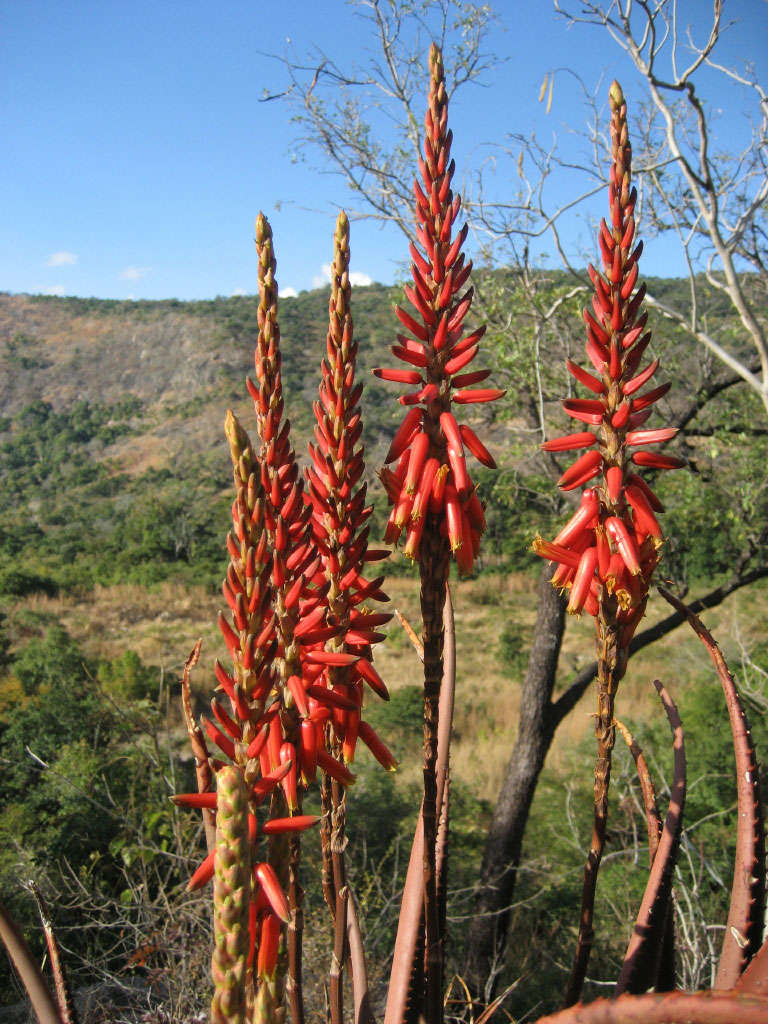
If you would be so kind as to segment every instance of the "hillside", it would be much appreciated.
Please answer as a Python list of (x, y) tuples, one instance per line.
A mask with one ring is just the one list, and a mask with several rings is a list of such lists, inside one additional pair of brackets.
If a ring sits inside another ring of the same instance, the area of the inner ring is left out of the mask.
[[(125, 571), (144, 582), (163, 574), (160, 564), (206, 564), (218, 557), (226, 516), (223, 497), (231, 472), (222, 428), (226, 410), (230, 405), (248, 421), (249, 403), (243, 380), (252, 367), (256, 304), (252, 297), (200, 303), (126, 303), (5, 295), (0, 296), (0, 393), (3, 415), (0, 438), (0, 503), (3, 509), (2, 546), (15, 560), (34, 544), (36, 572), (53, 577), (58, 585), (120, 579)], [(302, 452), (310, 429), (311, 403), (323, 346), (328, 293), (320, 290), (283, 303), (282, 312), (286, 402), (294, 421), (295, 445)], [(388, 290), (375, 287), (358, 292), (363, 376), (381, 355), (389, 333), (377, 310), (392, 308)], [(378, 435), (385, 426), (380, 422), (367, 432), (373, 448), (383, 444)], [(369, 410), (382, 395), (375, 385), (366, 390)], [(156, 562), (155, 569), (142, 574), (139, 566)]]
[[(251, 371), (256, 332), (256, 299), (246, 296), (202, 302), (118, 302), (0, 294), (0, 508), (0, 548), (16, 561), (34, 549), (35, 572), (62, 586), (131, 580), (149, 582), (193, 563), (209, 583), (218, 575), (212, 565), (220, 560), (230, 468), (222, 430), (226, 409), (231, 406), (248, 426), (252, 414), (243, 379)], [(372, 494), (379, 487), (370, 470), (380, 464), (398, 415), (394, 389), (373, 379), (370, 368), (390, 358), (387, 351), (396, 331), (392, 308), (397, 290), (377, 285), (355, 290), (355, 328), (360, 347), (358, 378), (366, 384), (362, 405)], [(328, 291), (321, 288), (280, 304), (285, 396), (296, 450), (302, 458), (312, 429), (312, 409), (325, 342)]]
[[(57, 930), (68, 944), (75, 977), (90, 983), (105, 963), (112, 975), (133, 980), (139, 951), (156, 947), (157, 982), (189, 968), (189, 993), (207, 984), (208, 904), (199, 901), (196, 922), (177, 929), (177, 908), (201, 845), (195, 817), (169, 811), (168, 792), (195, 785), (177, 696), (180, 669), (195, 639), (203, 637), (203, 657), (192, 681), (197, 712), (205, 710), (213, 683), (212, 659), (226, 652), (216, 624), (231, 498), (231, 469), (222, 426), (228, 406), (252, 429), (254, 418), (243, 380), (252, 368), (257, 300), (253, 296), (198, 302), (120, 302), (0, 294), (0, 731), (4, 769), (0, 777), (0, 891), (34, 942), (37, 924), (19, 878), (38, 877), (57, 908)], [(454, 817), (451, 913), (457, 935), (474, 909), (472, 887), (492, 806), (517, 731), (520, 691), (536, 610), (536, 559), (528, 551), (532, 535), (561, 521), (568, 501), (553, 486), (562, 467), (540, 453), (539, 402), (551, 431), (568, 429), (558, 399), (569, 392), (562, 359), (581, 345), (578, 297), (563, 312), (574, 333), (551, 332), (537, 364), (527, 309), (511, 293), (484, 342), (487, 360), (509, 395), (494, 408), (475, 413), (501, 468), (476, 474), (490, 521), (478, 573), (455, 588), (458, 693), (452, 754)], [(664, 574), (699, 595), (725, 576), (768, 521), (759, 439), (765, 437), (751, 397), (731, 387), (691, 418), (679, 443), (692, 472), (669, 474), (658, 489), (668, 506)], [(593, 696), (587, 694), (557, 732), (534, 803), (510, 948), (513, 977), (530, 973), (529, 956), (545, 965), (540, 995), (558, 991), (571, 937), (561, 909), (576, 899), (589, 823)], [(375, 657), (393, 696), (389, 704), (371, 700), (365, 712), (402, 761), (396, 776), (380, 773), (365, 752), (354, 762), (359, 781), (350, 795), (351, 865), (383, 950), (392, 931), (392, 892), (400, 883), (420, 761), (418, 661), (396, 619)], [(649, 681), (656, 675), (672, 684), (693, 737), (705, 737), (699, 762), (691, 759), (692, 815), (697, 843), (705, 833), (720, 873), (728, 875), (734, 815), (709, 823), (711, 804), (731, 801), (728, 737), (719, 737), (715, 771), (706, 761), (720, 698), (697, 639), (678, 629), (634, 660), (621, 688), (619, 713), (642, 740), (661, 784), (668, 773), (666, 737)], [(390, 364), (399, 289), (373, 285), (353, 294), (370, 492), (376, 505), (372, 536), (379, 539), (387, 507), (375, 476), (400, 413), (397, 388), (372, 378), (371, 367)], [(300, 459), (311, 434), (319, 363), (324, 351), (328, 290), (320, 289), (280, 303), (285, 401)], [(613, 918), (616, 891), (635, 906), (645, 878), (644, 860), (636, 855), (642, 824), (632, 761), (619, 749), (616, 760), (616, 845), (601, 913), (604, 949), (594, 975), (614, 978), (625, 945), (624, 914)], [(764, 580), (738, 592), (706, 616), (757, 709), (764, 709), (765, 621), (768, 592)], [(717, 371), (680, 333), (659, 324), (651, 349), (676, 387), (660, 405), (661, 418), (681, 413)], [(592, 623), (569, 618), (558, 671), (557, 692), (592, 658)], [(385, 565), (390, 604), (418, 623), (418, 588), (412, 569), (397, 555)], [(709, 313), (712, 332), (732, 329), (716, 297)], [(706, 921), (718, 918), (726, 892), (706, 893)], [(551, 296), (572, 286), (555, 274), (541, 276)], [(681, 295), (681, 282), (653, 281), (654, 293)], [(655, 596), (647, 609), (650, 624), (666, 614)], [(0, 967), (0, 1001), (14, 998)], [(530, 976), (516, 1013), (532, 1000)], [(725, 794), (710, 800), (710, 774)], [(90, 947), (83, 921), (101, 937)], [(372, 959), (379, 983), (389, 967)], [(308, 907), (323, 898), (308, 884)], [(147, 872), (138, 898), (137, 872)], [(758, 717), (760, 750), (767, 743)]]
[[(31, 589), (132, 582), (147, 584), (175, 574), (216, 586), (221, 571), (230, 467), (222, 430), (226, 408), (232, 407), (248, 428), (253, 417), (243, 378), (252, 370), (257, 302), (253, 295), (194, 302), (135, 302), (0, 294), (0, 551), (5, 557), (0, 589), (15, 595)], [(500, 474), (477, 473), (481, 489), (491, 506), (486, 556), (519, 568), (531, 562), (527, 549), (535, 519), (540, 530), (559, 512), (538, 450), (536, 389), (529, 320), (514, 309), (509, 326), (486, 337), (486, 359), (510, 394), (496, 406), (464, 407), (465, 419), (481, 418), (483, 433), (501, 466)], [(399, 288), (376, 285), (354, 290), (353, 312), (359, 348), (358, 378), (365, 386), (362, 400), (369, 492), (376, 506), (373, 533), (381, 529), (386, 506), (376, 475), (398, 417), (397, 388), (374, 379), (369, 370), (392, 361), (388, 349), (399, 329), (391, 307), (401, 296)], [(325, 342), (328, 289), (318, 289), (280, 303), (285, 396), (295, 449), (302, 460), (314, 425), (312, 409)], [(700, 387), (708, 365), (690, 344), (662, 324), (653, 344), (678, 379), (677, 400), (684, 402)], [(565, 420), (555, 400), (569, 387), (562, 368), (562, 342), (544, 356), (547, 415)], [(655, 295), (684, 297), (683, 282), (653, 280)], [(551, 293), (572, 286), (555, 273), (542, 277)], [(709, 323), (728, 327), (714, 295)], [(487, 292), (505, 276), (499, 272), (480, 281)], [(577, 302), (564, 310), (578, 332)], [(719, 418), (735, 419), (726, 395)]]

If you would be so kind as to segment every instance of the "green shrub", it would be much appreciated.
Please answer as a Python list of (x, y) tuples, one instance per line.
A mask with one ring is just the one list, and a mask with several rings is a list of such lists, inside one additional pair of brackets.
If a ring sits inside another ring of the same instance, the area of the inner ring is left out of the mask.
[(497, 656), (502, 665), (509, 669), (513, 676), (521, 678), (525, 672), (527, 665), (529, 649), (529, 636), (526, 630), (515, 622), (508, 622), (499, 636), (497, 651)]

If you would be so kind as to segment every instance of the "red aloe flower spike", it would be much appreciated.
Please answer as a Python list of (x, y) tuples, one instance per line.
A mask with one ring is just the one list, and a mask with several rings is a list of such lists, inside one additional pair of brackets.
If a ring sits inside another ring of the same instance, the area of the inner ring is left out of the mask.
[[(274, 957), (281, 929), (275, 894), (287, 889), (291, 923), (288, 930), (289, 969), (295, 979), (298, 960), (298, 834), (312, 821), (299, 815), (295, 826), (287, 827), (279, 816), (278, 825), (263, 832), (256, 816), (260, 804), (271, 794), (271, 815), (283, 805), (281, 785), (292, 810), (297, 810), (296, 749), (289, 734), (291, 724), (309, 711), (300, 676), (283, 677), (284, 668), (294, 663), (302, 670), (293, 636), (286, 646), (285, 603), (297, 610), (308, 583), (301, 570), (314, 575), (308, 538), (308, 513), (304, 512), (297, 467), (289, 447), (287, 424), (282, 424), (276, 324), (266, 314), (261, 318), (263, 338), (269, 338), (264, 362), (257, 359), (257, 379), (271, 383), (270, 394), (251, 383), (262, 433), (262, 450), (258, 458), (247, 434), (232, 412), (228, 414), (225, 428), (232, 459), (236, 497), (232, 507), (233, 530), (228, 539), (230, 563), (222, 590), (233, 619), (220, 615), (219, 624), (234, 664), (229, 672), (218, 662), (214, 672), (227, 708), (216, 698), (211, 704), (215, 721), (203, 722), (207, 733), (233, 765), (214, 758), (209, 762), (220, 778), (233, 771), (246, 783), (246, 826), (233, 869), (246, 868), (249, 878), (259, 835), (271, 836), (268, 856), (277, 870), (271, 872), (279, 887), (268, 892), (270, 880), (245, 890), (248, 948), (245, 962), (246, 984), (255, 986), (255, 947), (260, 938), (258, 964), (271, 965), (259, 984), (257, 997), (276, 1010), (283, 1002), (284, 968), (275, 969)], [(199, 795), (182, 795), (179, 802), (222, 812), (218, 794), (206, 792)], [(214, 858), (209, 855), (193, 875), (189, 887), (203, 886), (214, 874)], [(292, 1009), (300, 1008), (301, 986), (291, 987)], [(271, 926), (259, 928), (259, 921), (269, 906), (272, 899)], [(216, 898), (218, 916), (225, 912), (220, 894)], [(308, 605), (322, 601), (322, 592), (317, 590)], [(274, 580), (289, 591), (274, 590)]]
[[(422, 464), (432, 458), (447, 469), (449, 481), (456, 489), (463, 509), (474, 489), (464, 461), (462, 439), (451, 412), (451, 403), (470, 404), (495, 400), (505, 392), (495, 389), (466, 390), (464, 384), (479, 383), (487, 375), (487, 370), (454, 376), (474, 360), (484, 327), (462, 338), (462, 326), (472, 303), (473, 289), (461, 292), (473, 266), (459, 251), (468, 234), (466, 225), (452, 238), (453, 228), (460, 209), (460, 199), (452, 193), (451, 185), (455, 164), (450, 158), (452, 135), (447, 128), (447, 98), (441, 54), (434, 46), (430, 54), (430, 89), (423, 160), (419, 162), (422, 183), (416, 182), (414, 189), (419, 227), (416, 233), (425, 254), (411, 244), (413, 286), (405, 292), (414, 309), (413, 314), (397, 306), (396, 315), (413, 337), (398, 335), (399, 344), (392, 352), (407, 363), (419, 365), (420, 371), (375, 369), (379, 378), (408, 384), (425, 383), (419, 391), (400, 399), (403, 404), (421, 407), (411, 411), (393, 440), (386, 462), (391, 461), (410, 446), (416, 446), (414, 462), (400, 484), (400, 493), (391, 499), (394, 506), (401, 506), (390, 521), (386, 536), (394, 541), (408, 527), (407, 554), (418, 558), (423, 538), (431, 533), (430, 527), (415, 529), (408, 525), (412, 506), (401, 497), (417, 488)], [(493, 465), (493, 459), (473, 433), (467, 447), (486, 465)], [(445, 506), (434, 502), (437, 528), (444, 517)], [(469, 570), (473, 559), (462, 552), (463, 567)], [(445, 420), (449, 418), (455, 429), (446, 431)]]
[[(260, 214), (255, 225), (259, 284), (258, 335), (255, 356), (255, 381), (246, 382), (254, 403), (260, 447), (257, 453), (234, 416), (228, 416), (227, 429), (234, 464), (237, 497), (233, 510), (233, 536), (228, 546), (232, 560), (224, 595), (234, 615), (234, 627), (222, 618), (222, 632), (235, 662), (233, 706), (240, 719), (249, 711), (240, 742), (220, 714), (216, 716), (229, 736), (216, 729), (215, 740), (231, 759), (244, 765), (253, 809), (271, 792), (271, 816), (279, 815), (287, 800), (290, 811), (300, 813), (301, 792), (297, 784), (296, 752), (300, 747), (302, 717), (308, 713), (302, 655), (296, 631), (315, 606), (320, 608), (314, 630), (327, 630), (323, 590), (311, 589), (316, 567), (309, 566), (316, 554), (310, 542), (312, 507), (303, 501), (303, 485), (289, 437), (290, 423), (283, 419), (280, 341), (272, 234), (267, 220)], [(287, 895), (292, 917), (288, 930), (288, 973), (292, 1016), (298, 1020), (302, 1015), (299, 969), (301, 933), (301, 893), (297, 874), (300, 855), (299, 832), (292, 831), (285, 842), (276, 838), (270, 840), (269, 861)], [(278, 1006), (283, 998), (284, 968), (278, 965), (272, 995)], [(338, 380), (319, 396), (325, 407), (337, 405)], [(327, 454), (324, 448), (317, 459), (319, 470), (328, 469)], [(266, 699), (271, 699), (268, 730), (263, 731)], [(305, 624), (301, 643), (317, 642)], [(225, 673), (221, 685), (229, 692)], [(269, 942), (275, 938), (267, 927)]]
[[(554, 543), (579, 556), (578, 568), (562, 555), (552, 583), (571, 586), (568, 611), (586, 611), (596, 619), (598, 660), (596, 733), (598, 753), (595, 775), (594, 836), (585, 874), (579, 941), (566, 996), (567, 1006), (579, 1000), (591, 948), (591, 925), (595, 883), (606, 832), (608, 784), (615, 733), (613, 713), (615, 694), (626, 667), (627, 646), (644, 611), (650, 579), (657, 564), (663, 536), (653, 511), (660, 511), (660, 504), (646, 483), (629, 470), (633, 465), (666, 470), (683, 464), (681, 459), (656, 452), (630, 449), (669, 441), (676, 432), (669, 428), (640, 429), (654, 402), (667, 392), (667, 383), (641, 396), (636, 395), (658, 370), (657, 358), (637, 372), (652, 334), (645, 330), (647, 315), (642, 309), (646, 286), (638, 281), (642, 243), (635, 244), (636, 191), (631, 182), (631, 148), (628, 137), (625, 100), (617, 82), (610, 88), (612, 159), (609, 178), (610, 226), (601, 220), (599, 239), (604, 277), (592, 266), (588, 271), (594, 287), (592, 310), (584, 309), (587, 356), (600, 377), (596, 377), (569, 360), (566, 366), (573, 377), (598, 397), (566, 399), (562, 407), (570, 417), (600, 429), (596, 438), (587, 431), (546, 442), (544, 449), (556, 452), (589, 448), (563, 474), (559, 483), (565, 490), (597, 477), (599, 482), (583, 494), (582, 505)], [(540, 542), (534, 548), (544, 557), (552, 557), (553, 549)]]
[[(235, 764), (235, 770), (243, 776), (252, 794), (252, 808), (258, 801), (253, 789), (261, 768), (257, 758), (265, 737), (258, 734), (271, 682), (269, 675), (270, 659), (274, 644), (274, 628), (271, 624), (270, 557), (267, 550), (265, 530), (265, 501), (260, 472), (250, 439), (234, 415), (229, 412), (225, 426), (232, 459), (236, 498), (231, 510), (236, 539), (229, 546), (231, 559), (224, 590), (235, 617), (234, 627), (224, 616), (220, 616), (220, 625), (233, 660), (233, 670), (229, 673), (217, 661), (216, 678), (231, 704), (231, 715), (216, 701), (212, 708), (222, 730), (210, 722), (204, 724), (208, 734)], [(213, 862), (209, 857), (194, 874), (190, 885), (197, 887), (209, 880), (213, 872)], [(217, 806), (216, 794), (206, 793), (199, 799), (210, 807)], [(195, 803), (189, 798), (181, 798), (183, 803)], [(255, 835), (245, 841), (250, 844), (257, 839)]]
[[(325, 776), (321, 790), (322, 810), (330, 826), (321, 833), (325, 871), (324, 891), (335, 922), (335, 950), (344, 950), (347, 889), (344, 850), (347, 842), (345, 789), (354, 779), (342, 762), (352, 762), (359, 733), (363, 684), (359, 664), (370, 665), (371, 645), (379, 636), (369, 630), (359, 633), (357, 604), (363, 599), (388, 600), (379, 590), (382, 580), (367, 581), (364, 574), (371, 507), (365, 505), (365, 483), (358, 486), (363, 470), (362, 424), (358, 404), (363, 389), (354, 383), (357, 347), (353, 331), (349, 269), (349, 220), (342, 211), (335, 226), (326, 356), (321, 365), (320, 402), (315, 405), (318, 433), (326, 439), (324, 459), (312, 444), (309, 450), (317, 472), (308, 476), (309, 499), (317, 514), (312, 519), (314, 538), (320, 552), (321, 574), (327, 586), (327, 609), (337, 630), (325, 640), (325, 649), (306, 652), (307, 663), (325, 666), (321, 682), (313, 683), (308, 692), (313, 699), (332, 708), (329, 723), (323, 728), (311, 721), (298, 742), (302, 775), (312, 777), (319, 765)], [(429, 442), (420, 429), (423, 414), (420, 408), (409, 410), (387, 453), (387, 463), (399, 458), (397, 493), (415, 491)], [(423, 368), (428, 360), (422, 344), (401, 335), (392, 351), (407, 363)], [(344, 955), (330, 974), (331, 1019), (342, 1020), (341, 1001)], [(380, 371), (376, 375), (408, 384), (424, 384), (424, 378), (415, 370)], [(416, 290), (410, 296), (417, 309), (429, 319), (424, 282), (416, 268), (414, 275)], [(333, 403), (322, 401), (324, 392), (336, 396)]]
[[(233, 522), (237, 520), (241, 537), (237, 555), (232, 553), (227, 579), (230, 590), (237, 591), (236, 601), (236, 632), (221, 615), (220, 625), (234, 662), (234, 670), (229, 676), (219, 664), (216, 670), (217, 679), (230, 697), (237, 720), (253, 722), (263, 711), (263, 697), (250, 709), (249, 700), (261, 686), (262, 678), (274, 637), (271, 609), (272, 590), (270, 584), (271, 558), (268, 552), (265, 522), (265, 495), (261, 484), (260, 473), (249, 437), (234, 415), (228, 411), (225, 427), (231, 453), (235, 486), (237, 496), (232, 510)], [(243, 740), (249, 744), (256, 733), (250, 728), (243, 731)]]
[[(274, 564), (272, 581), (276, 591), (275, 614), (279, 655), (275, 664), (280, 683), (278, 688), (280, 739), (295, 751), (301, 748), (301, 720), (309, 712), (304, 694), (312, 676), (306, 675), (303, 650), (334, 632), (328, 621), (326, 596), (312, 584), (317, 569), (311, 565), (316, 552), (311, 542), (313, 505), (303, 500), (303, 484), (289, 439), (290, 423), (282, 420), (283, 409), (276, 269), (271, 230), (265, 217), (260, 214), (256, 222), (259, 285), (258, 336), (255, 357), (256, 384), (248, 387), (254, 397), (258, 431), (261, 442), (260, 459), (267, 497), (268, 538)], [(318, 422), (322, 443), (312, 449), (314, 468), (308, 478), (316, 481), (334, 479), (336, 471), (329, 449), (333, 435), (328, 425), (340, 401), (341, 381), (335, 367), (325, 364), (328, 370), (321, 388), (319, 405), (329, 418)], [(297, 978), (300, 935), (300, 890), (296, 875), (300, 850), (298, 836), (290, 837), (290, 864), (273, 862), (287, 888), (290, 905), (295, 912), (289, 932), (289, 973)], [(295, 789), (295, 769), (283, 786), (292, 811), (300, 813), (301, 788)], [(294, 986), (290, 986), (292, 999), (301, 999)], [(318, 538), (318, 547), (328, 542), (327, 538)], [(299, 1010), (298, 1001), (292, 1007), (294, 1017)]]
[(479, 537), (484, 525), (483, 511), (467, 469), (464, 447), (487, 466), (494, 461), (475, 433), (461, 430), (452, 413), (452, 406), (493, 401), (505, 393), (496, 389), (467, 389), (486, 378), (485, 371), (464, 372), (475, 357), (484, 328), (465, 334), (464, 322), (473, 302), (473, 288), (465, 288), (473, 266), (460, 252), (467, 235), (466, 224), (454, 234), (461, 203), (451, 187), (456, 162), (451, 159), (452, 134), (447, 128), (448, 98), (441, 52), (433, 45), (429, 57), (430, 88), (425, 124), (424, 159), (419, 161), (420, 181), (415, 186), (418, 247), (411, 245), (413, 287), (405, 290), (414, 312), (396, 306), (395, 313), (409, 336), (399, 335), (395, 354), (411, 366), (418, 361), (419, 371), (375, 371), (382, 379), (425, 382), (423, 387), (399, 398), (402, 405), (419, 407), (421, 416), (406, 419), (388, 453), (387, 462), (402, 454), (406, 457), (393, 473), (381, 474), (393, 508), (386, 530), (386, 540), (395, 543), (406, 530), (405, 553), (419, 562), (424, 633), (425, 713), (424, 738), (424, 861), (426, 945), (425, 1005), (427, 1020), (442, 1020), (441, 938), (435, 876), (437, 719), (443, 655), (443, 610), (450, 557), (455, 557), (460, 574), (469, 574), (479, 551)]
[[(300, 550), (302, 542), (308, 540), (310, 510), (301, 499), (303, 487), (289, 436), (290, 422), (282, 420), (283, 409), (280, 338), (275, 260), (270, 225), (261, 213), (256, 222), (256, 245), (258, 257), (258, 277), (259, 297), (258, 320), (259, 329), (255, 354), (255, 373), (258, 383), (249, 387), (254, 398), (258, 433), (262, 443), (259, 455), (269, 507), (268, 511), (270, 548), (282, 552), (274, 558), (277, 563), (287, 562), (288, 554), (282, 554), (290, 536), (290, 551)], [(279, 630), (292, 629), (296, 612), (287, 619), (278, 612), (278, 626)], [(292, 585), (298, 575), (294, 569), (285, 573), (281, 571), (279, 577), (285, 575)], [(284, 596), (288, 593), (289, 587), (284, 590)]]

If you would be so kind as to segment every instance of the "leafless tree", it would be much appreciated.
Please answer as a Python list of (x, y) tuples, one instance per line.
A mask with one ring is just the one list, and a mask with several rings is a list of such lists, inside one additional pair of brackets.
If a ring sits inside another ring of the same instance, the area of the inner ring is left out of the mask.
[(371, 218), (396, 224), (409, 239), (413, 236), (412, 177), (419, 150), (423, 100), (426, 95), (427, 69), (424, 56), (433, 40), (442, 48), (450, 99), (466, 85), (481, 82), (499, 61), (486, 47), (494, 17), (490, 5), (466, 0), (351, 0), (359, 15), (369, 23), (375, 46), (363, 63), (356, 61), (343, 67), (318, 48), (299, 61), (292, 53), (277, 57), (287, 77), (287, 85), (278, 92), (265, 91), (262, 101), (281, 100), (289, 105), (296, 128), (296, 147), (340, 175), (359, 204), (347, 210), (352, 218)]

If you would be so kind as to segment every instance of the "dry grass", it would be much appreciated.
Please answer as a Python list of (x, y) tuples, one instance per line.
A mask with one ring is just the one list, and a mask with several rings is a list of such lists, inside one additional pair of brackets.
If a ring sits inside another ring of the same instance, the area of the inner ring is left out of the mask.
[[(453, 585), (457, 638), (457, 697), (452, 762), (453, 773), (477, 796), (493, 802), (516, 734), (521, 678), (509, 678), (498, 655), (500, 634), (508, 622), (519, 624), (527, 634), (535, 621), (535, 579), (522, 573), (487, 577)], [(145, 662), (161, 666), (167, 676), (179, 676), (186, 657), (198, 637), (203, 638), (203, 654), (192, 684), (202, 697), (213, 689), (213, 658), (226, 659), (226, 650), (214, 622), (222, 601), (201, 587), (180, 588), (167, 582), (149, 591), (134, 585), (99, 587), (85, 597), (29, 598), (23, 606), (55, 614), (90, 656), (112, 657), (133, 648)], [(676, 694), (696, 680), (713, 678), (707, 654), (692, 632), (683, 627), (635, 657), (619, 690), (617, 713), (636, 719), (658, 714), (657, 699), (650, 681), (660, 677)], [(758, 585), (732, 596), (725, 604), (703, 616), (735, 668), (739, 660), (739, 637), (760, 634), (756, 624), (768, 618), (768, 587)], [(421, 664), (396, 619), (392, 620), (387, 641), (376, 650), (376, 665), (391, 690), (420, 683)], [(556, 770), (566, 768), (572, 748), (592, 729), (593, 696), (589, 691), (556, 733), (548, 763)], [(564, 640), (559, 685), (563, 687), (593, 656), (593, 627), (590, 619), (569, 619)], [(413, 578), (389, 579), (390, 610), (399, 609), (419, 632), (418, 582)], [(647, 624), (667, 615), (669, 609), (658, 595), (652, 596)], [(400, 774), (404, 783), (417, 778), (419, 765), (402, 763)]]
[(224, 646), (215, 624), (215, 618), (220, 602), (203, 587), (186, 587), (182, 589), (172, 583), (164, 583), (155, 588), (146, 589), (134, 584), (95, 587), (93, 591), (83, 596), (48, 598), (38, 594), (24, 602), (24, 606), (39, 612), (56, 615), (64, 626), (81, 644), (88, 656), (112, 658), (129, 649), (135, 650), (144, 662), (159, 666), (167, 673), (180, 673), (189, 651), (199, 637), (203, 637), (204, 649), (210, 658), (221, 656)]

